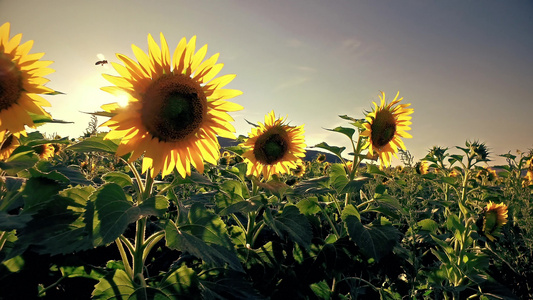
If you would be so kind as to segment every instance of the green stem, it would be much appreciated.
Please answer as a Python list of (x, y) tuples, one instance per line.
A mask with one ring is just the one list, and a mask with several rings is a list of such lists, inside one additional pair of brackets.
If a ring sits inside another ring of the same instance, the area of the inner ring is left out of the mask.
[(120, 238), (116, 238), (115, 242), (118, 248), (120, 255), (122, 259), (125, 270), (128, 275), (133, 278), (133, 272), (129, 263), (129, 261), (123, 246)]
[(257, 238), (258, 238), (259, 234), (266, 225), (267, 224), (262, 221), (261, 220), (259, 228), (255, 229), (254, 227), (254, 231), (255, 231), (251, 241), (250, 246), (253, 247)]
[(143, 217), (137, 221), (137, 229), (135, 241), (135, 249), (133, 255), (133, 275), (132, 279), (135, 280), (138, 276), (141, 281), (141, 285), (145, 285), (144, 279), (142, 274), (144, 267), (143, 253), (144, 243), (144, 239), (146, 224), (146, 217)]
[(6, 231), (2, 231), (2, 233), (0, 235), (0, 251), (2, 250), (4, 245), (7, 240), (7, 233)]
[(143, 253), (143, 262), (147, 260), (146, 259), (148, 255), (151, 250), (164, 236), (164, 231), (159, 231), (153, 234), (147, 239), (146, 240)]
[(319, 204), (319, 207), (322, 213), (326, 218), (332, 229), (333, 230), (335, 235), (336, 235), (337, 239), (340, 239), (341, 237), (336, 228), (334, 223), (332, 221), (328, 214), (324, 211), (322, 207)]
[(62, 280), (68, 277), (68, 275), (64, 275), (55, 282), (49, 286), (39, 291), (38, 296), (41, 297), (45, 295), (46, 291), (57, 286)]

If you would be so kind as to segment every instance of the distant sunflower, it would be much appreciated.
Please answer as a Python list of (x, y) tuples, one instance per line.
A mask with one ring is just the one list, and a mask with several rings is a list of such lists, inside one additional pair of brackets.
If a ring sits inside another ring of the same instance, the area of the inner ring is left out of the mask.
[(507, 223), (508, 214), (508, 210), (507, 206), (503, 203), (497, 204), (490, 202), (486, 205), (483, 223), (483, 231), (488, 238), (492, 241), (499, 235), (501, 227)]
[(222, 68), (223, 64), (217, 64), (218, 53), (203, 62), (207, 49), (206, 44), (195, 53), (196, 35), (187, 42), (183, 37), (171, 57), (166, 40), (161, 32), (161, 48), (157, 45), (152, 36), (148, 35), (149, 51), (148, 55), (135, 45), (131, 45), (138, 62), (118, 53), (117, 58), (125, 65), (111, 63), (120, 76), (102, 75), (114, 85), (101, 89), (117, 96), (128, 94), (128, 106), (122, 107), (115, 103), (102, 106), (104, 110), (115, 115), (101, 126), (112, 128), (105, 139), (121, 139), (116, 155), (121, 156), (131, 152), (130, 162), (143, 155), (142, 172), (152, 169), (151, 176), (155, 177), (161, 170), (163, 178), (175, 169), (184, 177), (191, 174), (191, 164), (202, 174), (204, 167), (204, 160), (215, 165), (220, 156), (217, 136), (234, 138), (235, 128), (229, 123), (233, 120), (226, 112), (241, 110), (242, 106), (224, 100), (243, 94), (238, 90), (222, 88), (234, 79), (236, 75), (226, 75), (213, 79)]
[(412, 117), (408, 115), (413, 114), (413, 109), (408, 109), (409, 104), (398, 104), (403, 98), (398, 98), (399, 92), (391, 103), (386, 104), (385, 99), (385, 93), (381, 92), (380, 98), (382, 103), (378, 106), (374, 101), (374, 109), (366, 115), (367, 122), (362, 125), (366, 128), (360, 135), (368, 138), (362, 149), (368, 148), (371, 156), (375, 153), (379, 154), (381, 168), (390, 166), (393, 154), (397, 158), (398, 149), (406, 149), (401, 137), (408, 138), (413, 137), (405, 131), (410, 130), (409, 124), (413, 124), (410, 121)]
[(253, 128), (247, 140), (241, 145), (250, 148), (242, 155), (249, 166), (248, 171), (248, 175), (253, 175), (258, 177), (262, 174), (265, 179), (269, 179), (272, 175), (276, 174), (289, 173), (291, 169), (295, 169), (305, 155), (304, 131), (303, 126), (291, 126), (284, 124), (284, 118), (275, 119), (274, 111), (271, 112), (265, 116), (265, 123)]
[(55, 149), (53, 145), (48, 143), (46, 144), (44, 144), (33, 147), (34, 150), (41, 160), (42, 159), (47, 159), (53, 157), (55, 153)]
[(8, 130), (12, 133), (26, 135), (25, 125), (35, 128), (35, 126), (29, 113), (50, 116), (47, 112), (43, 110), (42, 106), (50, 106), (49, 102), (38, 95), (54, 91), (43, 86), (49, 80), (42, 77), (55, 71), (47, 67), (53, 62), (39, 60), (45, 53), (28, 54), (34, 42), (31, 40), (20, 45), (22, 34), (18, 34), (10, 39), (10, 22), (0, 25), (0, 131)]
[(0, 141), (3, 141), (0, 147), (0, 160), (4, 160), (8, 159), (13, 152), (20, 144), (19, 140), (15, 135), (11, 134), (9, 134), (7, 138), (5, 138), (6, 132), (7, 131), (4, 131), (0, 132)]
[(302, 161), (299, 162), (301, 163), (298, 163), (296, 168), (292, 170), (293, 175), (297, 177), (301, 177), (305, 174), (306, 170), (306, 166), (304, 162)]
[(533, 185), (533, 168), (529, 168), (525, 175), (523, 179), (522, 185), (525, 187), (530, 186), (528, 185)]

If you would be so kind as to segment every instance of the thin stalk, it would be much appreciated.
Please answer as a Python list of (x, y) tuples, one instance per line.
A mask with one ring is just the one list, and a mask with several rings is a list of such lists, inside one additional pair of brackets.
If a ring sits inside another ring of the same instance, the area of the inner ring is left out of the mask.
[(266, 225), (267, 224), (263, 221), (260, 222), (260, 224), (259, 228), (255, 229), (254, 227), (254, 231), (255, 231), (251, 241), (250, 246), (253, 247), (257, 238), (258, 238), (259, 234)]
[(4, 245), (7, 240), (7, 233), (6, 231), (2, 231), (2, 233), (0, 235), (0, 251), (2, 250)]
[(140, 277), (141, 279), (141, 285), (144, 285), (144, 279), (142, 275), (144, 264), (143, 255), (144, 239), (146, 224), (146, 217), (143, 217), (137, 221), (137, 229), (135, 241), (135, 249), (133, 255), (133, 275), (132, 279), (135, 280), (135, 278)]
[(334, 224), (329, 216), (323, 209), (319, 204), (319, 207), (321, 211), (326, 218), (331, 227), (338, 239), (341, 238), (341, 237), (336, 228)]
[(119, 238), (122, 242), (128, 248), (130, 255), (132, 255), (133, 257), (134, 248), (133, 244), (126, 238), (122, 235), (120, 235)]
[(122, 244), (122, 242), (120, 238), (116, 238), (115, 242), (118, 248), (120, 255), (122, 259), (125, 270), (128, 275), (133, 278), (133, 272), (130, 265), (129, 261), (124, 248)]
[(158, 231), (150, 236), (146, 241), (144, 246), (143, 257), (143, 262), (147, 260), (146, 259), (148, 255), (151, 250), (164, 236), (164, 231)]
[(39, 290), (38, 296), (40, 297), (45, 295), (46, 291), (57, 286), (62, 280), (68, 277), (68, 275), (64, 275), (61, 277), (55, 282), (49, 286), (45, 288), (40, 291)]

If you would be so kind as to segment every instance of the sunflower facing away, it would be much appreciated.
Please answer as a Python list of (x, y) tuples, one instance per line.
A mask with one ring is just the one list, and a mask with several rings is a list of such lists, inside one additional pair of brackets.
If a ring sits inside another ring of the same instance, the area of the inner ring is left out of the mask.
[(131, 152), (130, 162), (143, 155), (142, 172), (152, 169), (151, 176), (155, 177), (161, 170), (163, 177), (176, 169), (182, 177), (191, 174), (191, 164), (202, 174), (204, 167), (204, 160), (215, 165), (220, 156), (217, 135), (234, 139), (235, 128), (229, 123), (233, 120), (226, 112), (241, 110), (242, 106), (226, 101), (243, 93), (238, 90), (222, 88), (234, 79), (236, 75), (226, 75), (213, 79), (222, 69), (223, 64), (217, 64), (218, 53), (203, 61), (207, 51), (206, 44), (195, 53), (196, 35), (187, 42), (183, 37), (172, 55), (163, 34), (160, 33), (161, 47), (154, 41), (152, 36), (148, 34), (148, 55), (135, 45), (131, 45), (137, 62), (119, 53), (117, 57), (125, 66), (115, 63), (111, 63), (120, 76), (102, 75), (115, 86), (104, 87), (101, 89), (117, 96), (128, 95), (128, 104), (124, 108), (115, 103), (105, 105), (101, 108), (115, 116), (102, 125), (112, 129), (105, 139), (121, 139), (116, 155), (121, 156)]
[(36, 114), (49, 116), (49, 114), (43, 110), (42, 106), (50, 106), (49, 102), (37, 94), (53, 92), (54, 91), (43, 86), (49, 80), (42, 77), (55, 71), (47, 67), (53, 62), (39, 60), (45, 53), (28, 54), (34, 42), (31, 40), (20, 45), (22, 34), (18, 34), (10, 39), (10, 23), (4, 23), (0, 28), (0, 131), (8, 130), (16, 135), (26, 135), (25, 126), (35, 127), (29, 112)]
[(508, 210), (507, 206), (503, 203), (497, 204), (490, 202), (488, 203), (485, 209), (485, 213), (483, 223), (483, 231), (487, 237), (492, 241), (499, 235), (501, 227), (507, 223), (508, 214)]
[(262, 174), (267, 181), (272, 175), (276, 174), (289, 173), (291, 169), (296, 169), (301, 160), (305, 155), (304, 131), (303, 126), (290, 126), (284, 123), (284, 118), (275, 119), (274, 111), (271, 112), (265, 116), (265, 124), (259, 122), (259, 126), (253, 128), (247, 140), (241, 145), (250, 148), (242, 155), (248, 165), (248, 175), (253, 175), (258, 177)]
[(380, 166), (385, 167), (390, 166), (393, 154), (397, 158), (398, 149), (406, 149), (401, 137), (408, 138), (413, 137), (405, 131), (410, 130), (409, 124), (413, 124), (410, 121), (412, 117), (408, 115), (413, 114), (413, 109), (408, 109), (409, 104), (398, 104), (403, 98), (398, 98), (399, 92), (391, 103), (386, 104), (385, 99), (385, 93), (381, 92), (380, 98), (381, 102), (379, 106), (373, 101), (375, 108), (366, 115), (367, 122), (362, 125), (366, 128), (360, 135), (368, 138), (362, 149), (368, 148), (369, 153), (373, 156), (376, 152), (380, 159)]

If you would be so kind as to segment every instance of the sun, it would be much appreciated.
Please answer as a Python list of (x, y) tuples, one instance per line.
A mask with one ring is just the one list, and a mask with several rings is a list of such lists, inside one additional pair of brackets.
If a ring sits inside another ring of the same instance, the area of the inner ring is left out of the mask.
[(374, 102), (374, 109), (366, 115), (366, 121), (363, 125), (365, 129), (360, 135), (368, 138), (362, 149), (368, 149), (370, 155), (377, 153), (380, 159), (380, 167), (389, 167), (391, 164), (393, 154), (397, 158), (398, 149), (406, 149), (404, 144), (401, 138), (413, 138), (407, 131), (410, 130), (412, 109), (405, 108), (411, 104), (398, 104), (403, 98), (398, 98), (399, 92), (391, 103), (386, 104), (385, 97), (385, 93), (381, 92), (380, 98), (381, 102), (379, 106)]
[(43, 77), (55, 71), (47, 67), (53, 62), (40, 60), (45, 53), (39, 53), (29, 54), (34, 42), (31, 40), (21, 44), (22, 34), (18, 34), (10, 39), (10, 23), (4, 23), (0, 28), (0, 131), (7, 130), (16, 135), (26, 135), (25, 126), (35, 128), (32, 118), (30, 113), (41, 115), (51, 116), (41, 107), (49, 107), (51, 104), (39, 95), (53, 92), (53, 90), (44, 86), (49, 80)]
[(235, 75), (225, 75), (213, 78), (221, 71), (223, 64), (217, 63), (218, 53), (203, 61), (207, 51), (207, 44), (195, 52), (196, 36), (192, 37), (188, 42), (182, 38), (171, 56), (164, 34), (160, 33), (161, 47), (154, 41), (152, 36), (148, 35), (148, 54), (136, 46), (131, 45), (137, 62), (120, 53), (116, 56), (124, 65), (112, 62), (111, 65), (121, 76), (102, 75), (115, 86), (102, 87), (102, 90), (120, 97), (128, 93), (127, 105), (116, 103), (103, 105), (102, 108), (114, 116), (102, 125), (111, 128), (105, 139), (121, 139), (116, 155), (122, 156), (131, 153), (129, 160), (134, 161), (142, 155), (142, 173), (150, 169), (152, 178), (161, 172), (163, 177), (170, 174), (175, 168), (183, 178), (191, 174), (191, 166), (201, 173), (204, 171), (204, 161), (216, 164), (220, 156), (220, 148), (217, 136), (234, 138), (235, 128), (229, 123), (234, 120), (227, 112), (242, 110), (242, 106), (225, 100), (243, 94), (238, 90), (222, 88), (234, 79)]
[(274, 111), (271, 112), (265, 116), (265, 124), (260, 123), (257, 127), (252, 128), (249, 138), (241, 145), (249, 149), (242, 155), (248, 165), (248, 175), (253, 175), (257, 177), (261, 175), (267, 180), (274, 174), (290, 173), (291, 169), (296, 169), (305, 155), (304, 131), (303, 126), (290, 126), (284, 123), (284, 118), (275, 119)]

